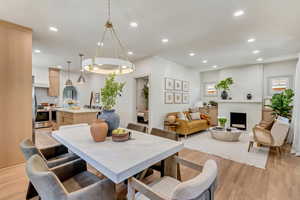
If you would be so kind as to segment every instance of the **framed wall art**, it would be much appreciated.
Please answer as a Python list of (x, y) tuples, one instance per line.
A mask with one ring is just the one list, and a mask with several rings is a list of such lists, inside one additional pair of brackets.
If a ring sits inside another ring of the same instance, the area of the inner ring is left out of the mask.
[(189, 82), (187, 81), (182, 81), (182, 87), (184, 92), (189, 92)]
[(183, 93), (182, 96), (182, 103), (185, 104), (189, 104), (189, 100), (190, 96), (188, 93)]
[(165, 78), (165, 90), (174, 90), (174, 79), (169, 78)]
[(173, 104), (174, 102), (174, 93), (172, 92), (165, 92), (165, 104)]
[(182, 93), (174, 93), (174, 103), (177, 104), (182, 104)]
[(175, 86), (175, 90), (180, 91), (182, 91), (182, 81), (180, 80), (175, 80), (174, 82)]

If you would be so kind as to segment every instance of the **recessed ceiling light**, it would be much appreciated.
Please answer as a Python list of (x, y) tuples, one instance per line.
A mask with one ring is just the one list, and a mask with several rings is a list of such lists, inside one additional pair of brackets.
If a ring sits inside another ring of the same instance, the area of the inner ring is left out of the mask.
[(250, 38), (249, 40), (248, 38), (248, 43), (251, 43), (256, 41), (256, 39), (254, 38)]
[(162, 41), (162, 43), (167, 43), (169, 40), (166, 38), (164, 38), (160, 41)]
[(215, 65), (213, 66), (211, 67), (213, 68), (217, 68), (219, 66)]
[(242, 10), (239, 10), (233, 13), (235, 14), (232, 14), (236, 17), (238, 17), (243, 15), (246, 13)]
[(136, 22), (130, 22), (130, 26), (134, 28), (138, 27), (138, 23)]
[(189, 56), (191, 56), (191, 57), (196, 55), (194, 54), (196, 53), (191, 52), (190, 54), (189, 52)]
[(122, 66), (123, 69), (126, 69), (128, 67), (126, 66)]
[(102, 42), (98, 42), (97, 45), (100, 46), (104, 46), (104, 43)]
[(34, 50), (35, 53), (40, 53), (42, 52), (38, 49)]
[(93, 70), (99, 70), (99, 68), (97, 67), (93, 67)]
[(50, 29), (49, 30), (54, 32), (58, 32), (58, 28), (52, 26), (48, 28)]
[(62, 69), (62, 66), (61, 65), (57, 65), (56, 68), (61, 69)]
[(255, 50), (251, 53), (255, 54), (259, 54), (260, 52), (260, 50)]
[(133, 55), (133, 52), (132, 51), (128, 51), (128, 55)]
[(263, 61), (263, 58), (257, 58), (256, 60), (259, 62)]
[(204, 63), (204, 64), (208, 62), (207, 60), (203, 60), (202, 63)]

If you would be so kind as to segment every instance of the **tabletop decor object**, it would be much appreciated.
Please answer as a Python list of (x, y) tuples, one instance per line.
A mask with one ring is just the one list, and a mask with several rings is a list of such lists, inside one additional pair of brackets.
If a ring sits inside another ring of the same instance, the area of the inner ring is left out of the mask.
[(118, 128), (120, 123), (120, 118), (113, 108), (115, 106), (116, 102), (118, 96), (121, 96), (121, 94), (125, 85), (125, 83), (120, 83), (115, 81), (115, 74), (110, 74), (106, 79), (104, 88), (101, 89), (101, 100), (103, 107), (103, 111), (99, 117), (101, 119), (106, 121), (108, 125), (108, 136), (111, 136), (111, 134), (113, 130)]
[(223, 117), (219, 117), (221, 118), (218, 118), (219, 123), (221, 127), (225, 127), (226, 121), (227, 123), (227, 118)]
[(215, 127), (211, 127), (213, 128), (209, 128), (209, 132), (210, 132), (212, 138), (218, 140), (229, 142), (235, 142), (239, 141), (239, 138), (242, 132), (236, 128), (231, 128), (230, 131), (226, 129), (221, 129), (221, 130)]
[(130, 131), (129, 131), (125, 129), (119, 128), (114, 130), (113, 129), (112, 136), (112, 141), (117, 142), (122, 142), (126, 141), (130, 139)]
[(230, 90), (230, 84), (231, 86), (234, 82), (232, 78), (230, 77), (228, 78), (227, 78), (223, 80), (220, 81), (215, 87), (216, 89), (220, 89), (223, 90), (221, 94), (221, 98), (224, 100), (226, 100), (228, 97), (228, 92), (226, 92)]
[(95, 142), (101, 142), (105, 141), (108, 131), (108, 126), (106, 122), (102, 120), (94, 120), (92, 124), (91, 125), (90, 130), (92, 137)]

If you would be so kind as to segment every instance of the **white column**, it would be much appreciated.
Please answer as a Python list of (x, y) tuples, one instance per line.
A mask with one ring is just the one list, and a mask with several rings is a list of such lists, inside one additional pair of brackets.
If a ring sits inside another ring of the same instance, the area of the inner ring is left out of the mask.
[(295, 80), (295, 88), (294, 107), (293, 114), (291, 131), (292, 131), (294, 135), (293, 142), (292, 153), (294, 153), (297, 155), (295, 156), (300, 156), (300, 53), (298, 63), (296, 67)]

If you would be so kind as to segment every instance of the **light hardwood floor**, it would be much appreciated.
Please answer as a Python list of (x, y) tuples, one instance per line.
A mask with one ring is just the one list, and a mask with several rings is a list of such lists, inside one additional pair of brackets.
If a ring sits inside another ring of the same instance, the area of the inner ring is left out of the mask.
[[(270, 154), (267, 165), (266, 170), (260, 169), (218, 157), (196, 151), (185, 149), (180, 152), (180, 156), (195, 163), (202, 164), (209, 159), (215, 159), (218, 163), (220, 173), (218, 180), (219, 185), (215, 196), (217, 200), (300, 200), (300, 158), (295, 157), (287, 153), (289, 150), (289, 146), (285, 146), (285, 152), (280, 158), (274, 151), (270, 151)], [(0, 200), (23, 200), (27, 186), (27, 178), (25, 173), (24, 164), (0, 170)], [(181, 166), (182, 178), (184, 181), (197, 175), (197, 172)], [(153, 174), (144, 181), (148, 182), (158, 177), (158, 173)], [(121, 198), (125, 195), (124, 187), (118, 187)]]

